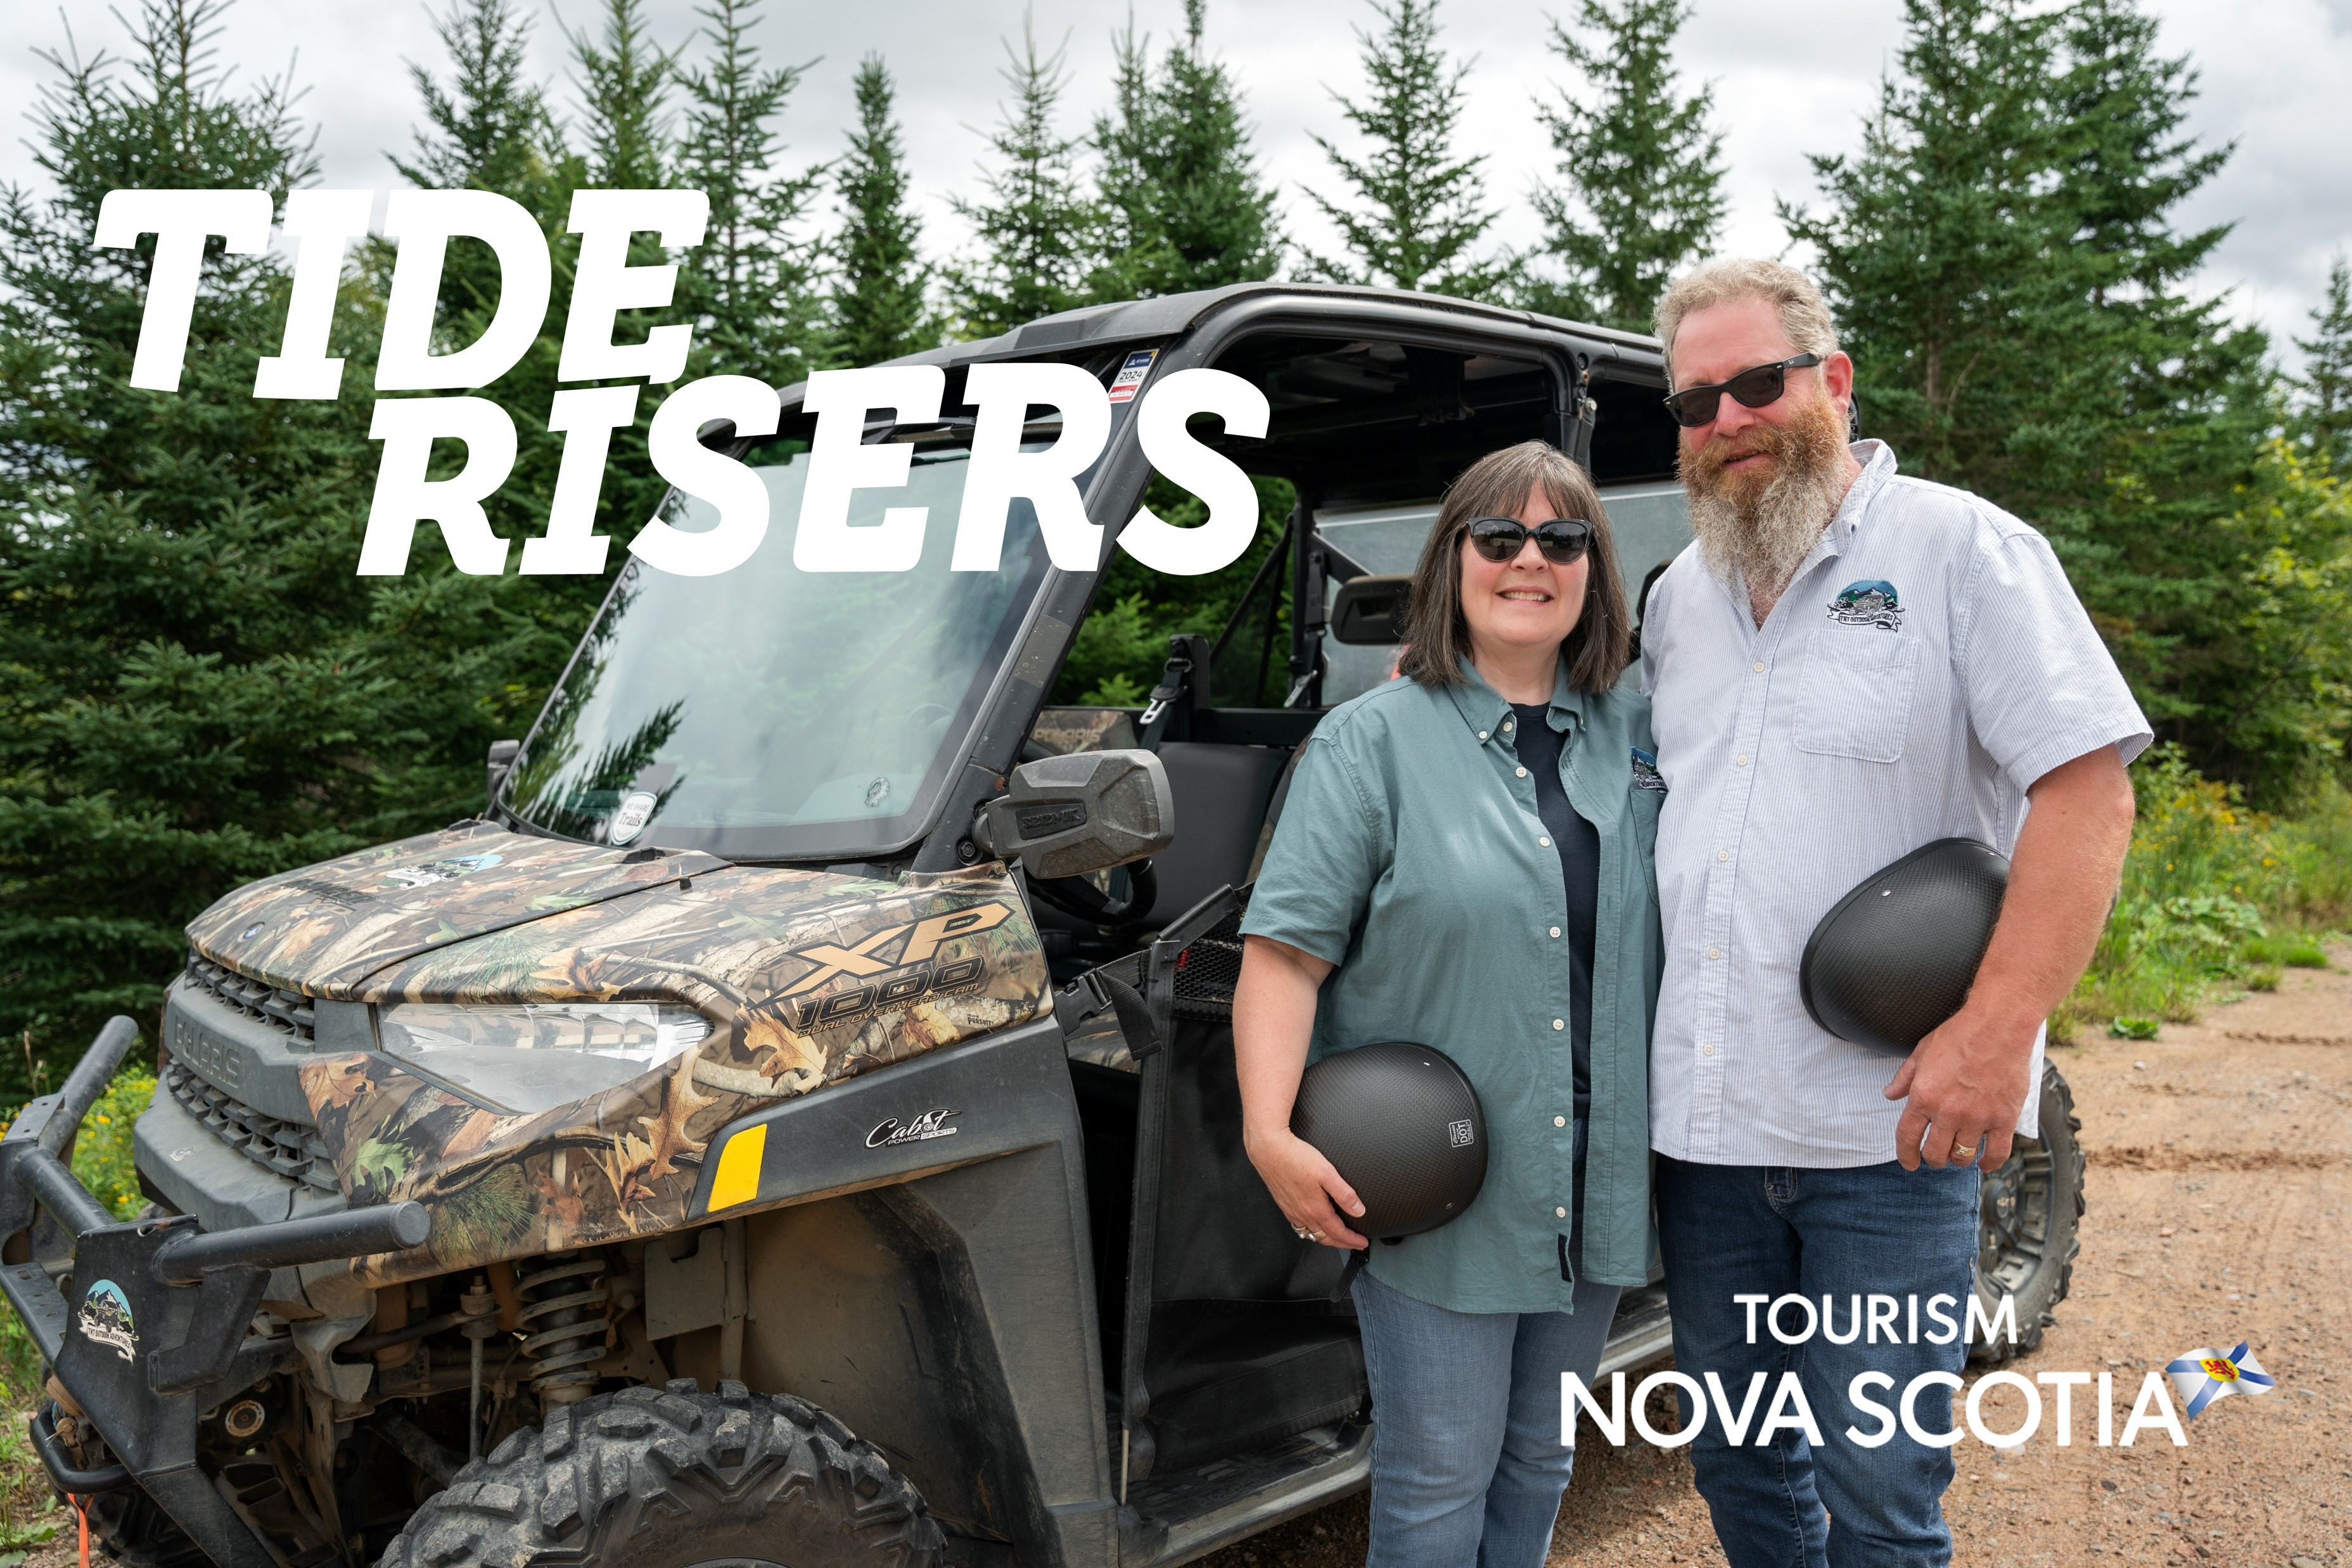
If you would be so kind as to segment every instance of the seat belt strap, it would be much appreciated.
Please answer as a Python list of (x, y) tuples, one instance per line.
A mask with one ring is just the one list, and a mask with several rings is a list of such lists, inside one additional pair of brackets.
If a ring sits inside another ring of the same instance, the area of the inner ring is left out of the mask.
[(1156, 754), (1160, 748), (1177, 705), (1187, 696), (1194, 666), (1190, 652), (1190, 639), (1181, 636), (1171, 638), (1171, 653), (1159, 685), (1153, 688), (1139, 719), (1139, 747)]

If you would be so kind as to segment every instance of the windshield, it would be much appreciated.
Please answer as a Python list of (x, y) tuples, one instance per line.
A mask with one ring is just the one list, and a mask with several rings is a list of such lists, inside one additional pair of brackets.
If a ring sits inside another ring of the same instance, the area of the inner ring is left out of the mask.
[[(773, 441), (746, 455), (771, 494), (771, 529), (749, 562), (714, 578), (674, 577), (631, 559), (510, 773), (501, 799), (509, 810), (533, 826), (590, 842), (703, 849), (730, 859), (845, 859), (902, 846), (922, 829), (1049, 563), (1028, 502), (1014, 502), (1000, 571), (949, 570), (968, 455), (967, 433), (921, 436), (906, 488), (855, 492), (851, 525), (878, 524), (886, 508), (929, 507), (920, 562), (908, 572), (805, 573), (793, 566), (793, 538), (808, 466), (805, 441)], [(689, 532), (715, 525), (715, 508), (673, 492), (667, 520)]]

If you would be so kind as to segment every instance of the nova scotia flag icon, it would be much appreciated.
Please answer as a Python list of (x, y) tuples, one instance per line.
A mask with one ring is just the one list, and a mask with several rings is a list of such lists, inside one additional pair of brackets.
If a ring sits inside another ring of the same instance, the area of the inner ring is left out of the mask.
[(2260, 1395), (2270, 1392), (2276, 1385), (2250, 1353), (2248, 1343), (2243, 1342), (2227, 1354), (2210, 1347), (2189, 1351), (2166, 1367), (2185, 1406), (2184, 1415), (2192, 1419), (2215, 1400), (2234, 1394)]

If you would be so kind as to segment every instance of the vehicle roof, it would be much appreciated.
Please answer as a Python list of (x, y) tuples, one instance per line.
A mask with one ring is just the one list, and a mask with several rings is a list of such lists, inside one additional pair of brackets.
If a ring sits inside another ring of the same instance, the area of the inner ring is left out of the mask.
[[(1504, 324), (1570, 334), (1634, 359), (1657, 362), (1663, 353), (1655, 337), (1425, 292), (1361, 286), (1291, 282), (1253, 282), (1217, 288), (1084, 307), (1039, 318), (996, 337), (946, 344), (885, 362), (895, 365), (958, 365), (1081, 345), (1176, 336), (1238, 299), (1273, 295), (1364, 300), (1389, 305), (1402, 304)], [(784, 389), (787, 402), (801, 389)]]

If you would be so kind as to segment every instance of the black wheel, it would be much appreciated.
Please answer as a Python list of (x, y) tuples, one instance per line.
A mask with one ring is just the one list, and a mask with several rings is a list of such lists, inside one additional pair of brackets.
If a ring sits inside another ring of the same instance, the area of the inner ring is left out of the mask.
[(2017, 1137), (2008, 1161), (1983, 1179), (1975, 1291), (1988, 1321), (1998, 1312), (2003, 1293), (2013, 1296), (2017, 1335), (2013, 1344), (2005, 1332), (1970, 1343), (1970, 1361), (1993, 1365), (2035, 1350), (2070, 1289), (2072, 1264), (2079, 1250), (2080, 1220), (2084, 1211), (2084, 1179), (2086, 1162), (2077, 1136), (2082, 1123), (2074, 1113), (2069, 1087), (2053, 1064), (2044, 1061), (2039, 1113), (2040, 1137)]
[(795, 1398), (754, 1395), (732, 1381), (707, 1396), (690, 1380), (675, 1380), (663, 1388), (635, 1387), (552, 1410), (541, 1428), (519, 1430), (418, 1510), (380, 1560), (383, 1568), (514, 1568), (542, 1556), (583, 1568), (691, 1568), (775, 1563), (782, 1568), (936, 1568), (944, 1555), (944, 1537), (913, 1486), (834, 1417)]

